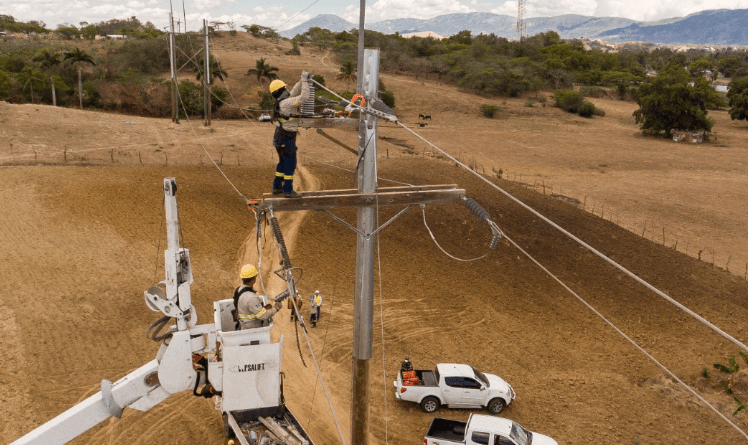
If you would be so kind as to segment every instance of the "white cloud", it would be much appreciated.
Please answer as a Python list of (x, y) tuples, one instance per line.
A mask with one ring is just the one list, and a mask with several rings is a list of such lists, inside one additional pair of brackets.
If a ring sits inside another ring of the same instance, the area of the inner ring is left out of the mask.
[[(700, 11), (712, 9), (741, 9), (748, 8), (748, 0), (712, 0), (708, 2), (704, 0), (661, 0), (657, 1), (643, 0), (555, 0), (551, 2), (540, 3), (536, 2), (528, 2), (526, 6), (526, 17), (548, 17), (569, 14), (604, 17), (620, 17), (643, 21), (655, 21), (667, 18), (680, 17)], [(517, 16), (517, 1), (511, 0), (503, 3), (489, 11), (498, 14), (513, 16)]]
[[(379, 0), (366, 8), (366, 22), (371, 23), (386, 20), (404, 18), (414, 18), (427, 19), (446, 14), (474, 12), (474, 8), (464, 5), (457, 0)], [(358, 23), (359, 19), (359, 8), (351, 4), (342, 15), (343, 18), (354, 23)]]

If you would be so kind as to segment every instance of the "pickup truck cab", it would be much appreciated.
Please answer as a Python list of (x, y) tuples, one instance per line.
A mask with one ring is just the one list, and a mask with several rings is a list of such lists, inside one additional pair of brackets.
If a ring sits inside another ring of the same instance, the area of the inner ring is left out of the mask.
[(437, 364), (434, 370), (415, 370), (410, 372), (407, 378), (403, 378), (403, 369), (398, 374), (398, 379), (393, 382), (396, 389), (396, 397), (402, 400), (419, 403), (423, 411), (430, 413), (437, 411), (440, 406), (444, 405), (450, 408), (487, 408), (490, 413), (498, 414), (515, 399), (515, 392), (509, 384), (496, 375), (483, 373), (469, 365), (449, 363)]
[(424, 445), (553, 445), (559, 445), (555, 440), (547, 436), (527, 430), (517, 423), (511, 420), (503, 418), (476, 414), (471, 414), (467, 422), (438, 418), (434, 418), (424, 439)]

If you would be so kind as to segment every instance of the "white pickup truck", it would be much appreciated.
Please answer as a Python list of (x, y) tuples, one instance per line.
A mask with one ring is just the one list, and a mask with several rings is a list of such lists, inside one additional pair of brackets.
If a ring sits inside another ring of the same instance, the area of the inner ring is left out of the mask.
[(449, 419), (434, 418), (426, 434), (424, 442), (425, 445), (552, 445), (559, 445), (554, 439), (544, 435), (526, 430), (519, 424), (508, 419), (497, 417), (475, 414), (471, 414), (467, 422), (463, 422)]
[(437, 364), (434, 370), (414, 370), (417, 379), (404, 379), (402, 368), (398, 374), (398, 379), (393, 382), (396, 389), (396, 398), (403, 400), (419, 403), (423, 411), (430, 413), (435, 412), (443, 405), (453, 408), (478, 408), (485, 407), (493, 414), (499, 413), (515, 399), (515, 393), (512, 387), (500, 377), (490, 374), (484, 374), (471, 366), (463, 364), (445, 363)]

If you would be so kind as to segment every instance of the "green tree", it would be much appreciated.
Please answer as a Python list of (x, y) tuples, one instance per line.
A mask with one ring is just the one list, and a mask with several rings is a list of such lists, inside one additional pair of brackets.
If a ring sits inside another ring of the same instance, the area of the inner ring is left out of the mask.
[(13, 82), (12, 78), (8, 72), (0, 70), (0, 100), (6, 100), (9, 98), (13, 88)]
[(727, 56), (718, 61), (718, 68), (721, 73), (726, 77), (731, 78), (739, 71), (745, 67), (741, 58), (737, 56)]
[(277, 78), (277, 74), (278, 68), (265, 63), (265, 58), (261, 58), (256, 61), (256, 67), (248, 70), (247, 75), (252, 75), (256, 76), (257, 80), (264, 84), (264, 78), (267, 78), (268, 80), (272, 80)]
[(656, 133), (664, 132), (666, 138), (673, 129), (689, 131), (711, 131), (713, 124), (712, 120), (707, 117), (707, 108), (720, 105), (721, 99), (704, 78), (697, 78), (692, 82), (690, 75), (683, 67), (677, 64), (668, 64), (655, 78), (649, 79), (641, 85), (636, 96), (637, 102), (640, 108), (633, 113), (637, 123), (641, 125), (641, 130), (650, 130)]
[(748, 77), (743, 77), (739, 78), (735, 78), (730, 82), (727, 94), (728, 104), (730, 107), (729, 113), (732, 120), (748, 120)]
[(68, 24), (62, 24), (57, 27), (55, 31), (61, 35), (63, 39), (68, 40), (75, 39), (78, 34), (79, 36), (79, 30), (74, 25)]
[[(706, 58), (702, 58), (695, 61), (688, 66), (688, 70), (693, 78), (702, 77), (709, 71), (713, 73), (714, 69), (714, 65), (712, 61)], [(713, 77), (709, 80), (714, 80)]]
[[(50, 70), (58, 66), (61, 62), (60, 55), (57, 53), (46, 48), (39, 51), (32, 59), (35, 62), (39, 63), (41, 68), (44, 70)], [(56, 99), (55, 82), (52, 76), (50, 76), (50, 82), (53, 100), (53, 104), (56, 105)]]
[(69, 61), (76, 66), (78, 78), (78, 88), (80, 109), (83, 109), (83, 99), (82, 76), (82, 64), (87, 63), (94, 66), (96, 65), (90, 55), (77, 47), (64, 53), (64, 57), (65, 61)]
[(31, 66), (26, 66), (21, 72), (16, 75), (17, 79), (20, 84), (23, 92), (27, 89), (30, 89), (31, 102), (34, 103), (34, 85), (37, 89), (41, 89), (44, 83), (45, 79), (44, 73), (39, 69)]
[[(210, 62), (209, 71), (210, 77), (209, 82), (211, 85), (216, 77), (225, 82), (225, 77), (228, 77), (228, 73), (224, 70), (222, 68), (219, 62), (210, 54)], [(199, 60), (196, 66), (192, 67), (196, 74), (196, 80), (200, 81), (204, 75), (204, 68), (205, 62), (204, 58)]]
[(350, 82), (357, 82), (357, 68), (352, 60), (348, 60), (340, 66), (340, 72), (336, 76), (336, 80), (341, 80), (346, 81), (347, 85), (346, 89), (350, 91)]

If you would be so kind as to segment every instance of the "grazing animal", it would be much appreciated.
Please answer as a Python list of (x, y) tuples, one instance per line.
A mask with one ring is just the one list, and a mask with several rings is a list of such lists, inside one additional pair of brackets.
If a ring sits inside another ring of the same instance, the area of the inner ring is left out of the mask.
[(424, 127), (428, 124), (424, 122), (422, 123), (417, 124), (420, 125), (418, 126), (422, 128)]
[(419, 119), (428, 120), (426, 119), (431, 120), (431, 115), (429, 115), (419, 114)]

